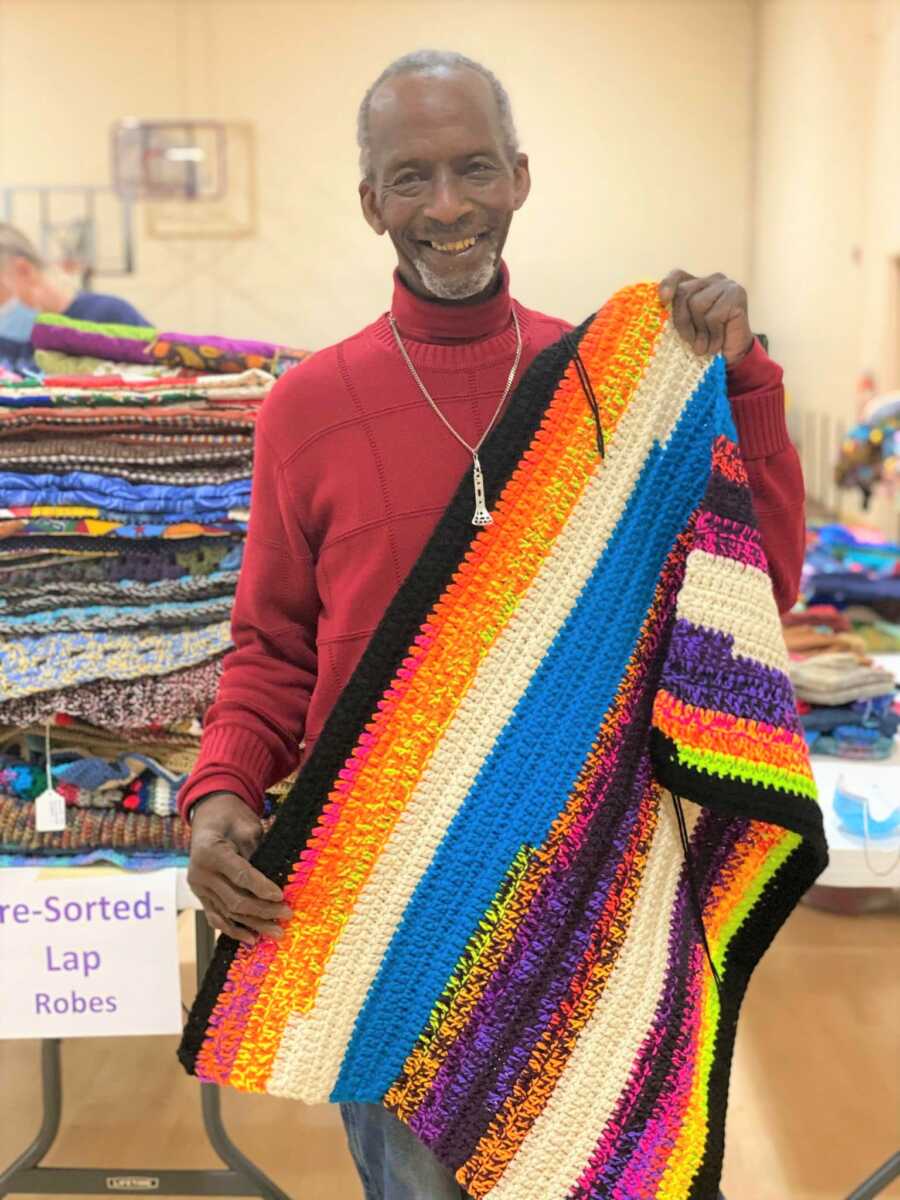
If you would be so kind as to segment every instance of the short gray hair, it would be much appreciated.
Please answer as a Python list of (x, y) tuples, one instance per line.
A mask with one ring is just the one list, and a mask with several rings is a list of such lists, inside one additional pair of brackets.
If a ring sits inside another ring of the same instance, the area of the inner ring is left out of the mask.
[(518, 141), (509, 96), (505, 88), (491, 70), (459, 52), (424, 49), (404, 55), (387, 66), (367, 90), (359, 108), (357, 123), (357, 138), (360, 154), (360, 169), (364, 178), (370, 178), (372, 172), (369, 122), (372, 98), (379, 87), (389, 79), (406, 74), (436, 74), (454, 69), (467, 68), (476, 72), (489, 82), (498, 108), (505, 150), (512, 162), (518, 151)]
[(12, 258), (23, 258), (40, 269), (44, 269), (46, 265), (42, 256), (32, 241), (23, 233), (11, 224), (0, 222), (0, 268), (4, 267)]

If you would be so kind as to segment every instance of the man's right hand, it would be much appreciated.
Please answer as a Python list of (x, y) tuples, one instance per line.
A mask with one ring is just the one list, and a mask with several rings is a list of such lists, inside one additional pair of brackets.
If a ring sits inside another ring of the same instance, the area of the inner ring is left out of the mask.
[(278, 922), (290, 918), (291, 910), (283, 901), (281, 889), (247, 861), (262, 837), (262, 825), (258, 817), (237, 794), (217, 791), (198, 801), (193, 813), (188, 884), (202, 903), (210, 924), (227, 935), (248, 945), (255, 945), (260, 935), (281, 939), (284, 930)]

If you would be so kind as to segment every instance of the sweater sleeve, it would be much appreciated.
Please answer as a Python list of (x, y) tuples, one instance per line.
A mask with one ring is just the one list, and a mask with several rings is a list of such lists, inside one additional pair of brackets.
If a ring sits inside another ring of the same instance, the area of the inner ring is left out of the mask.
[(297, 767), (308, 705), (316, 679), (316, 632), (320, 603), (316, 584), (314, 560), (299, 521), (297, 505), (288, 492), (282, 467), (264, 429), (264, 409), (256, 433), (250, 522), (232, 617), (233, 651), (227, 656), (216, 699), (206, 715), (198, 762), (179, 794), (179, 811), (186, 818), (193, 804), (211, 792), (225, 790), (236, 793), (258, 812), (262, 812), (265, 789)]
[(728, 372), (728, 392), (773, 585), (779, 612), (790, 610), (797, 598), (805, 548), (805, 493), (800, 461), (787, 432), (782, 368), (769, 358), (758, 339), (744, 360)]

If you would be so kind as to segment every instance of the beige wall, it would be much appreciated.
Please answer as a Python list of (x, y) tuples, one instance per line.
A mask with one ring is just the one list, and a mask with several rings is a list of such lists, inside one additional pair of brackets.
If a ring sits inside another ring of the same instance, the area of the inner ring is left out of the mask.
[[(757, 326), (771, 331), (773, 352), (784, 363), (792, 399), (791, 425), (802, 450), (810, 494), (837, 506), (849, 518), (861, 514), (854, 493), (839, 492), (831, 485), (831, 466), (842, 431), (855, 422), (856, 383), (862, 370), (873, 370), (880, 389), (900, 388), (900, 272), (896, 264), (900, 259), (900, 0), (763, 0), (757, 12), (759, 60), (753, 255), (751, 283)], [(897, 533), (897, 504), (881, 495), (869, 515), (887, 532)]]
[(457, 0), (443, 3), (360, 0), (0, 0), (0, 182), (99, 183), (108, 179), (107, 128), (120, 116), (169, 117), (184, 115), (249, 119), (256, 124), (259, 145), (260, 223), (258, 238), (244, 242), (151, 242), (141, 235), (137, 275), (125, 281), (96, 281), (129, 296), (162, 324), (319, 346), (355, 330), (387, 305), (391, 249), (372, 235), (358, 214), (354, 119), (359, 96), (378, 70), (395, 55), (428, 44), (452, 46), (484, 59), (507, 83), (533, 170), (534, 192), (514, 225), (508, 252), (516, 293), (527, 303), (578, 320), (620, 284), (681, 265), (698, 272), (718, 269), (743, 277), (749, 268), (753, 31), (751, 0)]

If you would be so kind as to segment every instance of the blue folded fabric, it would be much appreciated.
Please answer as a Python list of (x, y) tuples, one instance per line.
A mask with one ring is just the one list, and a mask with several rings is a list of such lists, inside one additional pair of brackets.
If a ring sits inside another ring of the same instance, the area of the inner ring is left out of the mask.
[(251, 482), (249, 478), (218, 484), (187, 485), (137, 484), (118, 477), (90, 472), (75, 471), (64, 474), (23, 474), (12, 472), (0, 472), (0, 504), (8, 507), (40, 505), (81, 505), (119, 511), (140, 512), (220, 512), (248, 506), (250, 500)]
[(892, 737), (900, 725), (900, 716), (891, 710), (892, 696), (882, 696), (870, 701), (858, 701), (850, 705), (813, 707), (810, 712), (801, 714), (800, 720), (805, 732), (834, 732), (840, 729), (853, 730), (871, 730), (874, 734)]
[(24, 342), (0, 336), (0, 365), (20, 375), (33, 376), (39, 373), (35, 362), (33, 348), (30, 342)]

